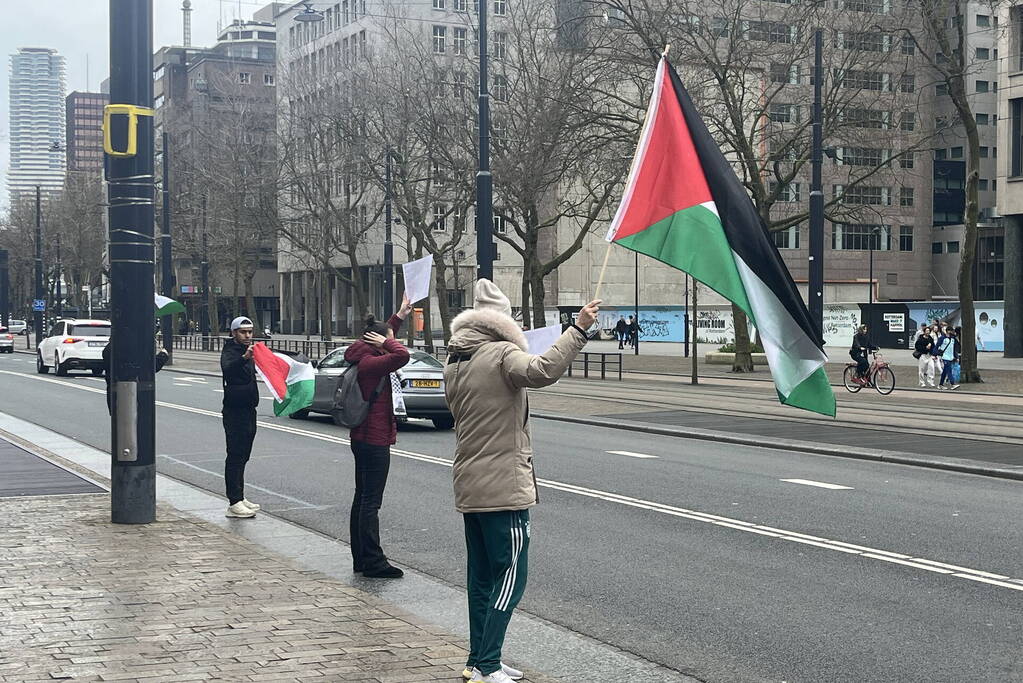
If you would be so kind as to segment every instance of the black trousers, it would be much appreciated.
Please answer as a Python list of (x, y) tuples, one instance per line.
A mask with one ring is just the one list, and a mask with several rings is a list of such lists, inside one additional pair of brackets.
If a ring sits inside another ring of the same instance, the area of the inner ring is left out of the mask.
[(355, 461), (355, 491), (350, 514), (350, 535), (354, 571), (373, 571), (382, 568), (389, 563), (380, 545), (379, 514), (390, 465), (390, 447), (373, 445), (363, 442), (352, 440), (351, 447)]
[(224, 407), (222, 414), (226, 441), (225, 481), (226, 495), (231, 505), (244, 499), (244, 473), (246, 464), (249, 460), (256, 431), (256, 412), (254, 408), (233, 408)]
[(869, 364), (866, 353), (858, 350), (851, 350), (850, 353), (851, 358), (857, 363), (857, 377), (864, 377), (869, 369)]

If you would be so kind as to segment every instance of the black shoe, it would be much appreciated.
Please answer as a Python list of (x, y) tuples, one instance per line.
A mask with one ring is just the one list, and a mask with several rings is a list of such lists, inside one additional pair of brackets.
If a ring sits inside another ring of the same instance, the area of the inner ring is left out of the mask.
[(365, 570), (362, 572), (364, 577), (373, 578), (387, 578), (389, 579), (400, 578), (405, 574), (401, 569), (388, 564), (381, 568), (372, 570)]

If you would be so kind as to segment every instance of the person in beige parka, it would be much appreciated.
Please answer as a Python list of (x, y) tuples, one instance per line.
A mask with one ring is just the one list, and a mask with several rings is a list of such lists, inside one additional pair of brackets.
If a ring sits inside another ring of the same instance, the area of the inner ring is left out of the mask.
[(470, 652), (463, 676), (473, 682), (500, 683), (520, 679), (522, 674), (501, 662), (501, 651), (509, 620), (526, 587), (530, 528), (528, 509), (538, 502), (529, 424), (527, 388), (548, 386), (559, 379), (588, 340), (585, 330), (594, 324), (600, 302), (595, 300), (581, 309), (575, 324), (570, 325), (550, 349), (539, 355), (529, 354), (526, 339), (511, 313), (510, 301), (491, 281), (482, 278), (476, 283), (474, 308), (459, 314), (453, 321), (444, 376), (447, 401), (455, 420), (456, 448), (453, 472), (456, 509), (463, 514), (467, 551), (467, 582), (470, 631)]

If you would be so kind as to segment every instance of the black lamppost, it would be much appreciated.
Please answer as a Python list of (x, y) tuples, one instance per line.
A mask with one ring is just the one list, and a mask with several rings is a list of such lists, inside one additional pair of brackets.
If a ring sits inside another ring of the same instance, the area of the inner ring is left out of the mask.
[(35, 299), (33, 303), (35, 341), (37, 345), (43, 338), (43, 333), (45, 306), (45, 291), (43, 283), (42, 241), (41, 226), (41, 187), (37, 185), (35, 189), (35, 290)]
[(56, 236), (56, 264), (55, 287), (55, 315), (58, 320), (63, 317), (62, 302), (63, 297), (61, 280), (62, 276), (61, 247), (61, 238), (59, 232)]
[(392, 153), (389, 146), (386, 150), (385, 173), (385, 227), (383, 284), (384, 290), (384, 308), (383, 313), (384, 319), (394, 313), (394, 291), (393, 280), (394, 270), (392, 232), (392, 176), (391, 161)]

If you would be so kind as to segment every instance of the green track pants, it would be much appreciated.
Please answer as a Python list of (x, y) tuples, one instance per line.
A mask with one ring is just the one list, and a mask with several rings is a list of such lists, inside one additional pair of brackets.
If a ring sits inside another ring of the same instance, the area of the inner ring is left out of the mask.
[(501, 668), (501, 653), (511, 614), (523, 595), (527, 580), (530, 526), (528, 510), (474, 513), (463, 514), (467, 552), (467, 584), (470, 633), (470, 652), (466, 667), (479, 669), (486, 676)]

